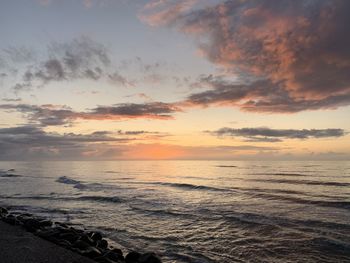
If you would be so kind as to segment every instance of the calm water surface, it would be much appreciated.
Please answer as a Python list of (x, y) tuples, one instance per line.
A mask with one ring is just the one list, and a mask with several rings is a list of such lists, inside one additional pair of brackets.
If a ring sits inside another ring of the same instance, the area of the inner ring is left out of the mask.
[(190, 161), (117, 161), (115, 162), (0, 162), (0, 205), (11, 205), (13, 210), (28, 210), (41, 215), (104, 232), (115, 245), (122, 247), (125, 252), (131, 249), (149, 251), (157, 251), (165, 262), (350, 262), (350, 162), (276, 162)]

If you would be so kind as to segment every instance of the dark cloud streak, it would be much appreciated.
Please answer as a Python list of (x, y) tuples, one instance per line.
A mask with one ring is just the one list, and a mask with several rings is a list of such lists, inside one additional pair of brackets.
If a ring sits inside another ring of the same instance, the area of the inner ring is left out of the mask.
[(299, 129), (301, 130), (293, 129), (273, 129), (261, 127), (262, 128), (243, 128), (237, 129), (225, 127), (215, 131), (209, 131), (209, 133), (218, 136), (243, 137), (247, 139), (247, 141), (254, 142), (279, 142), (283, 139), (295, 139), (326, 138), (335, 138), (345, 136), (346, 132), (342, 129)]
[(75, 121), (80, 119), (91, 120), (115, 120), (138, 119), (173, 119), (173, 114), (182, 110), (172, 104), (170, 104), (159, 102), (151, 102), (142, 104), (130, 103), (117, 104), (110, 106), (99, 106), (90, 110), (82, 112), (75, 111), (68, 107), (48, 104), (39, 106), (26, 104), (4, 104), (0, 105), (0, 109), (8, 111), (16, 111), (22, 113), (32, 124), (39, 124), (42, 126), (48, 126), (71, 125)]

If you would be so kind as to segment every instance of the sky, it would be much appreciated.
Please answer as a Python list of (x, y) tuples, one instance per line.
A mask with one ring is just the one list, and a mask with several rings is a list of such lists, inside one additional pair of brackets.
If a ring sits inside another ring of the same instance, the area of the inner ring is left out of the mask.
[(350, 160), (350, 18), (350, 1), (344, 0), (98, 0), (4, 0), (0, 5), (0, 160), (137, 160), (141, 159), (258, 160)]

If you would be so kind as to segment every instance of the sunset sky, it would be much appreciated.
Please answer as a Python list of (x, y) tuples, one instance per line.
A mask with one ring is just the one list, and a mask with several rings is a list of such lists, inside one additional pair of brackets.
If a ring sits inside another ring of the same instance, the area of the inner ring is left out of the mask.
[(311, 159), (350, 160), (350, 1), (346, 0), (234, 0), (228, 1), (210, 0), (6, 0), (0, 3), (0, 160), (102, 160), (125, 159), (232, 159), (277, 160)]

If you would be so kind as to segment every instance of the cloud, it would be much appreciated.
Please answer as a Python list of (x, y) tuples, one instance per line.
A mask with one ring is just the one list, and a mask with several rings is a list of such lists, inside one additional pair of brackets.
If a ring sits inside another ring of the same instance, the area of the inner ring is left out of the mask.
[(68, 133), (62, 134), (44, 131), (41, 127), (31, 125), (5, 128), (0, 128), (0, 160), (92, 160), (96, 159), (101, 160), (126, 159), (166, 159), (170, 158), (189, 159), (198, 159), (217, 158), (238, 156), (239, 152), (253, 153), (257, 151), (275, 151), (276, 149), (272, 147), (244, 146), (204, 146), (192, 147), (188, 146), (147, 143), (149, 144), (140, 143), (143, 135), (153, 133), (145, 131), (119, 131), (115, 132), (103, 131), (98, 131), (87, 134), (82, 134)]
[(34, 50), (31, 49), (27, 47), (23, 46), (15, 47), (17, 46), (12, 46), (2, 49), (3, 60), (4, 59), (8, 64), (23, 63), (30, 62), (34, 60), (36, 55)]
[(348, 105), (350, 100), (350, 94), (337, 95), (330, 93), (327, 97), (322, 99), (314, 98), (294, 98), (285, 88), (283, 82), (279, 83), (272, 83), (269, 79), (257, 80), (247, 84), (242, 84), (226, 80), (220, 77), (208, 76), (199, 78), (201, 79), (196, 83), (196, 87), (208, 87), (208, 89), (189, 95), (180, 105), (187, 107), (199, 106), (203, 107), (214, 106), (228, 106), (239, 107), (242, 111), (277, 113), (293, 113), (307, 110), (334, 109), (338, 107)]
[(3, 98), (0, 100), (7, 102), (19, 102), (23, 100), (19, 98), (18, 98)]
[(118, 71), (116, 71), (113, 73), (108, 75), (108, 77), (111, 83), (118, 86), (131, 87), (135, 87), (135, 81), (130, 81), (125, 77), (121, 75)]
[[(102, 6), (112, 2), (109, 0), (80, 0), (81, 4), (86, 8), (92, 8), (92, 7), (97, 5)], [(37, 0), (38, 3), (43, 6), (47, 6), (51, 4), (55, 1), (53, 0)], [(57, 2), (59, 2), (58, 0)]]
[(59, 159), (75, 160), (86, 159), (114, 159), (125, 152), (130, 145), (130, 143), (134, 143), (138, 141), (142, 141), (145, 134), (151, 134), (155, 136), (161, 136), (161, 133), (145, 131), (125, 131), (119, 130), (115, 132), (111, 131), (96, 131), (91, 133), (85, 134), (66, 133), (62, 134), (44, 131), (42, 127), (30, 125), (22, 126), (4, 128), (0, 128), (0, 145), (1, 149), (0, 156), (0, 160), (14, 160)]
[(153, 26), (164, 25), (169, 25), (175, 22), (179, 18), (181, 14), (189, 10), (197, 1), (195, 0), (178, 0), (174, 1), (170, 0), (155, 0), (157, 1), (152, 1), (145, 5), (144, 11), (139, 17), (141, 20)]
[(103, 151), (109, 148), (109, 144), (116, 144), (126, 143), (132, 139), (124, 138), (112, 137), (110, 132), (97, 132), (89, 134), (83, 134), (65, 133), (67, 134), (49, 133), (39, 127), (27, 125), (29, 126), (24, 126), (5, 128), (0, 128), (0, 146), (2, 150), (0, 154), (0, 159), (5, 160), (40, 159), (46, 159), (55, 158), (59, 159), (66, 158), (74, 158), (74, 156), (78, 159), (84, 157), (84, 153), (93, 149), (97, 151)]
[[(218, 4), (214, 4), (202, 6), (191, 1), (161, 1), (153, 2), (146, 7), (141, 19), (152, 26), (160, 25), (172, 26), (187, 34), (194, 35), (198, 42), (198, 47), (202, 55), (210, 61), (238, 78), (242, 82), (220, 83), (216, 80), (211, 80), (212, 90), (193, 94), (187, 99), (195, 104), (201, 105), (203, 101), (205, 106), (235, 106), (247, 111), (264, 112), (295, 112), (307, 110), (332, 109), (350, 104), (350, 40), (348, 32), (350, 2), (345, 0), (329, 0), (307, 1), (282, 0), (277, 2), (273, 0), (260, 1), (256, 0), (247, 1), (223, 1)], [(164, 9), (160, 8), (165, 5)]]
[(345, 136), (346, 132), (342, 129), (299, 129), (301, 130), (293, 129), (273, 129), (261, 127), (259, 128), (243, 128), (237, 129), (225, 127), (215, 131), (208, 131), (212, 134), (218, 136), (243, 137), (247, 139), (247, 141), (254, 142), (279, 142), (283, 139), (300, 139), (321, 138), (340, 137)]
[(87, 37), (84, 36), (76, 38), (69, 42), (51, 42), (47, 47), (47, 52), (41, 52), (41, 56), (38, 56), (36, 52), (26, 47), (11, 47), (1, 50), (0, 55), (0, 67), (6, 71), (6, 76), (12, 76), (16, 82), (13, 86), (13, 90), (17, 93), (22, 91), (29, 90), (34, 87), (42, 87), (52, 82), (73, 81), (71, 80), (85, 79), (98, 80), (104, 77), (111, 69), (111, 62), (107, 48), (103, 45)]
[(93, 109), (89, 112), (82, 115), (84, 119), (99, 119), (101, 116), (101, 119), (129, 119), (138, 118), (161, 119), (171, 119), (173, 118), (172, 114), (181, 110), (177, 107), (171, 104), (160, 102), (149, 102), (139, 104), (135, 103), (131, 103), (117, 104), (113, 106), (100, 106)]
[[(15, 94), (27, 91), (31, 91), (35, 88), (48, 86), (50, 84), (56, 82), (70, 82), (80, 80), (103, 81), (115, 86), (134, 87), (139, 83), (149, 82), (153, 83), (163, 81), (168, 77), (166, 73), (173, 73), (174, 69), (166, 63), (162, 61), (148, 62), (137, 56), (130, 59), (124, 59), (120, 61), (112, 61), (108, 48), (104, 45), (86, 36), (81, 36), (66, 42), (51, 41), (45, 48), (39, 52), (25, 46), (19, 47), (11, 47), (0, 49), (0, 80), (11, 87)], [(131, 78), (127, 71), (134, 73)]]
[[(162, 136), (161, 133), (145, 131), (96, 131), (91, 133), (85, 134), (47, 132), (41, 127), (33, 125), (20, 126), (4, 128), (0, 128), (0, 160), (104, 160), (127, 159), (199, 159), (205, 160), (212, 159), (281, 159), (310, 158), (310, 154), (307, 156), (294, 156), (285, 152), (286, 148), (250, 145), (202, 146), (188, 146), (157, 143), (150, 143), (145, 136), (152, 134)], [(321, 157), (324, 159), (333, 158), (335, 153), (327, 153), (327, 155)], [(311, 154), (311, 159), (319, 159), (318, 153)], [(346, 159), (350, 155), (347, 153), (336, 156)], [(149, 143), (141, 143), (145, 141)]]
[(70, 125), (75, 121), (80, 119), (89, 120), (115, 120), (138, 119), (173, 119), (173, 114), (181, 110), (174, 105), (160, 102), (150, 102), (141, 104), (131, 103), (117, 104), (110, 106), (99, 106), (87, 111), (80, 112), (72, 110), (70, 107), (57, 105), (48, 104), (39, 106), (26, 104), (1, 104), (0, 109), (10, 111), (16, 111), (22, 113), (28, 119), (30, 123), (40, 124), (42, 126)]
[(71, 124), (71, 123), (75, 118), (76, 113), (68, 107), (57, 106), (49, 104), (40, 106), (25, 104), (0, 104), (0, 109), (10, 111), (16, 111), (24, 114), (24, 116), (28, 119), (30, 123), (39, 123), (43, 126), (51, 126)]

